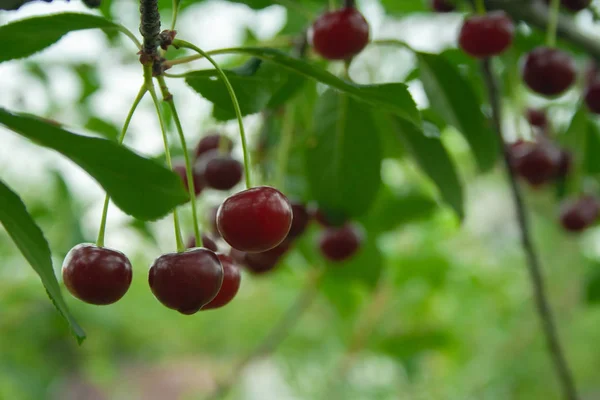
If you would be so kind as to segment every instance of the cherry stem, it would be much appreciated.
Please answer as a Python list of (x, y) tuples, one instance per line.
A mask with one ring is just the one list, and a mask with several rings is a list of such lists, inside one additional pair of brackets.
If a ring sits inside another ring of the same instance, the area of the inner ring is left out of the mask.
[(246, 138), (243, 121), (241, 110), (234, 90), (229, 80), (224, 72), (209, 54), (198, 47), (184, 40), (177, 39), (173, 41), (173, 46), (176, 48), (187, 48), (197, 52), (209, 61), (214, 67), (220, 77), (223, 81), (227, 89), (232, 102), (237, 117), (242, 145), (244, 160), (244, 168), (246, 188), (251, 188), (252, 184), (250, 166), (250, 160)]
[(172, 0), (173, 17), (172, 18), (171, 30), (175, 30), (176, 23), (178, 15), (180, 0)]
[(325, 273), (324, 269), (314, 268), (309, 274), (304, 288), (298, 295), (296, 299), (260, 343), (255, 347), (253, 351), (241, 360), (233, 369), (228, 379), (218, 386), (216, 390), (209, 398), (209, 400), (224, 399), (238, 380), (239, 376), (251, 362), (260, 357), (263, 357), (275, 351), (278, 347), (288, 336), (305, 312), (309, 309), (316, 297), (318, 287)]
[(560, 4), (560, 0), (551, 0), (549, 11), (547, 31), (546, 44), (549, 47), (555, 47), (556, 43), (557, 30), (559, 14)]
[[(117, 140), (118, 144), (122, 144), (126, 135), (129, 125), (137, 107), (143, 98), (146, 93), (147, 89), (145, 83), (140, 89), (129, 111), (125, 121), (120, 135)], [(103, 247), (104, 243), (106, 226), (108, 211), (110, 196), (109, 198), (108, 193), (105, 197), (99, 230), (97, 239), (96, 244), (99, 247)]]
[[(144, 64), (144, 75), (146, 87), (152, 98), (157, 116), (159, 121), (165, 152), (165, 156), (167, 165), (171, 170), (173, 169), (166, 130), (165, 123), (160, 105), (160, 102), (156, 93), (152, 79), (152, 64)], [(182, 238), (179, 219), (176, 207), (173, 211), (174, 226), (177, 248), (177, 252), (183, 252), (185, 249), (185, 245)]]
[(336, 9), (337, 7), (336, 0), (329, 0), (329, 4), (328, 2), (329, 7), (329, 11), (332, 11)]
[(173, 97), (168, 88), (163, 76), (158, 76), (157, 78), (163, 99), (169, 106), (171, 110), (178, 134), (183, 151), (186, 173), (187, 185), (190, 198), (192, 213), (192, 218), (196, 247), (202, 247), (203, 244), (198, 221), (197, 208), (195, 190), (195, 186), (193, 174), (193, 166), (191, 162), (182, 126)]
[(579, 399), (573, 377), (559, 339), (555, 320), (547, 297), (544, 278), (541, 263), (531, 236), (524, 200), (513, 170), (510, 155), (504, 142), (501, 126), (502, 119), (498, 85), (492, 71), (490, 59), (486, 59), (482, 64), (482, 71), (487, 88), (492, 112), (492, 121), (494, 130), (502, 149), (502, 153), (516, 211), (517, 220), (521, 234), (521, 243), (527, 259), (527, 266), (534, 295), (535, 303), (550, 354), (564, 394), (564, 398), (568, 400), (575, 400)]
[(276, 187), (283, 188), (287, 171), (288, 159), (294, 131), (296, 109), (295, 104), (292, 102), (286, 106), (281, 135), (281, 141), (279, 145), (278, 160), (277, 177), (275, 180)]
[(355, 6), (355, 0), (344, 0), (344, 7), (347, 8), (354, 8)]
[(480, 14), (484, 14), (486, 13), (486, 9), (485, 5), (484, 0), (475, 0), (475, 9), (476, 13)]
[(135, 45), (138, 49), (141, 49), (142, 45), (141, 43), (135, 36), (131, 31), (124, 26), (120, 24), (117, 24), (117, 29), (128, 37)]

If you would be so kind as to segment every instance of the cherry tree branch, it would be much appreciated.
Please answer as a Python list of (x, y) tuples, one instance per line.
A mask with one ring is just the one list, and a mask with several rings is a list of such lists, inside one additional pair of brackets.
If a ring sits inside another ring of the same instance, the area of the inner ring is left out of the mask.
[(573, 377), (558, 336), (558, 332), (551, 307), (547, 298), (544, 278), (541, 263), (533, 242), (526, 210), (526, 206), (511, 163), (509, 154), (504, 142), (501, 125), (502, 118), (498, 85), (493, 74), (490, 60), (488, 59), (482, 62), (482, 73), (488, 90), (490, 106), (491, 106), (493, 127), (501, 146), (504, 164), (507, 174), (516, 211), (516, 215), (521, 234), (521, 243), (527, 259), (527, 266), (533, 291), (535, 303), (550, 354), (566, 400), (579, 400)]

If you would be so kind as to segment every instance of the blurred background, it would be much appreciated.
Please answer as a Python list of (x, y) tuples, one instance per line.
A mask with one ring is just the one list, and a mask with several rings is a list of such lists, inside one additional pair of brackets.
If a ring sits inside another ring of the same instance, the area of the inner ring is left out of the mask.
[[(80, 347), (48, 299), (38, 278), (1, 228), (0, 233), (0, 399), (145, 399), (203, 399), (233, 375), (236, 379), (227, 398), (252, 400), (323, 399), (559, 399), (559, 391), (536, 316), (506, 181), (501, 170), (478, 176), (465, 144), (452, 129), (442, 135), (462, 173), (467, 195), (466, 219), (461, 225), (452, 212), (433, 201), (428, 209), (385, 233), (355, 264), (361, 278), (342, 273), (327, 277), (314, 295), (305, 292), (311, 271), (325, 264), (312, 248), (317, 229), (313, 224), (297, 250), (291, 252), (274, 273), (259, 277), (244, 272), (241, 290), (230, 306), (186, 317), (162, 306), (148, 289), (147, 270), (155, 257), (175, 249), (171, 217), (152, 223), (136, 222), (111, 206), (105, 245), (126, 252), (135, 267), (132, 287), (122, 301), (107, 307), (88, 306), (65, 293), (69, 306), (89, 337)], [(71, 33), (53, 47), (29, 59), (0, 63), (0, 106), (59, 120), (72, 131), (115, 138), (143, 79), (134, 46), (126, 38), (93, 31)], [(600, 231), (594, 228), (579, 237), (563, 234), (556, 220), (556, 204), (553, 192), (527, 190), (527, 197), (561, 335), (584, 399), (600, 399)], [(63, 257), (75, 243), (95, 241), (104, 195), (93, 179), (65, 159), (0, 128), (0, 176), (18, 191), (49, 240), (58, 277)], [(266, 42), (279, 35), (297, 33), (303, 24), (280, 4), (255, 11), (243, 4), (213, 0), (195, 3), (184, 1), (177, 27), (180, 36), (206, 50)], [(462, 14), (433, 15), (425, 4), (417, 4), (413, 13), (389, 13), (378, 0), (357, 2), (370, 24), (373, 37), (402, 39), (418, 50), (436, 52), (453, 51)], [(404, 81), (416, 65), (412, 54), (404, 50), (369, 47), (353, 64), (350, 74), (359, 83)], [(190, 143), (195, 143), (208, 129), (217, 128), (238, 141), (236, 123), (220, 123), (211, 118), (212, 106), (175, 78), (170, 84)], [(162, 142), (151, 103), (145, 98), (134, 118), (125, 144), (150, 157), (162, 156)], [(313, 300), (276, 350), (263, 356), (251, 358), (237, 374), (236, 366), (256, 349), (300, 296), (309, 296)], [(396, 192), (415, 185), (430, 194), (432, 187), (410, 161), (390, 159), (383, 162), (383, 181)], [(55, 1), (51, 3), (31, 3), (14, 12), (0, 12), (0, 24), (30, 16), (62, 11), (90, 12), (78, 1)], [(136, 33), (139, 21), (138, 3), (132, 0), (105, 1), (100, 12), (114, 18)], [(576, 95), (568, 93), (551, 106), (557, 127), (568, 124)], [(579, 12), (575, 22), (592, 36), (600, 37), (591, 11)], [(223, 199), (223, 194), (205, 193), (200, 198), (201, 214), (207, 226), (210, 208)], [(408, 86), (421, 109), (428, 104), (419, 80), (411, 80)], [(261, 115), (245, 118), (252, 143), (256, 143), (261, 124)], [(170, 2), (160, 0), (164, 27), (170, 22)], [(178, 67), (177, 72), (210, 67), (199, 60), (192, 65)], [(219, 57), (223, 65), (240, 65), (239, 57)], [(183, 207), (185, 229), (190, 234), (189, 209)], [(547, 105), (543, 100), (525, 97), (533, 105)], [(507, 122), (507, 136), (514, 136), (515, 125)], [(422, 1), (396, 0), (400, 11), (404, 4)], [(511, 104), (507, 103), (507, 120), (511, 120)]]

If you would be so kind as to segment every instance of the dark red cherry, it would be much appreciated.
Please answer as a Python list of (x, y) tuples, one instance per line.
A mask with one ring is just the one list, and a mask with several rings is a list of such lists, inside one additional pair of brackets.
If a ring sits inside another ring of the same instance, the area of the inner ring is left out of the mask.
[(515, 172), (523, 178), (533, 186), (537, 186), (548, 182), (556, 177), (560, 168), (561, 158), (561, 151), (552, 144), (544, 142), (520, 146), (513, 156)]
[(363, 240), (363, 234), (361, 230), (356, 224), (349, 223), (339, 228), (327, 228), (322, 234), (319, 240), (319, 247), (324, 257), (331, 261), (337, 262), (346, 260), (352, 257), (358, 250)]
[[(188, 183), (185, 165), (180, 163), (175, 163), (173, 166), (173, 171), (177, 173), (181, 178), (185, 187), (188, 191)], [(202, 177), (193, 172), (194, 189), (196, 196), (202, 192), (204, 185)]]
[(149, 270), (149, 285), (156, 298), (165, 306), (187, 315), (197, 312), (216, 297), (222, 285), (224, 273), (220, 260), (214, 252), (204, 248), (194, 248), (181, 253), (171, 253), (163, 255), (156, 259)]
[(249, 252), (262, 252), (274, 248), (286, 238), (292, 224), (292, 209), (289, 201), (282, 193), (271, 187), (261, 186), (242, 191), (227, 198), (220, 206), (217, 215), (217, 227), (223, 238), (229, 245), (239, 250)]
[(565, 178), (570, 171), (573, 163), (573, 156), (569, 151), (562, 149), (560, 153), (557, 172), (555, 178)]
[(315, 21), (312, 27), (312, 44), (316, 52), (326, 59), (333, 60), (342, 60), (351, 58), (359, 53), (365, 48), (369, 41), (369, 27), (368, 23), (362, 14), (355, 7), (346, 7), (341, 9), (323, 14)]
[(525, 83), (532, 91), (545, 96), (555, 96), (561, 94), (565, 91), (574, 83), (576, 75), (576, 66), (570, 55), (556, 48), (542, 47), (538, 47), (525, 56), (522, 67), (522, 76)]
[(463, 24), (459, 34), (459, 45), (462, 50), (473, 57), (480, 58), (485, 58), (500, 54), (510, 46), (512, 42), (515, 28), (511, 19), (504, 11), (495, 11), (482, 15), (474, 15), (467, 18)]
[[(205, 234), (201, 234), (203, 247), (212, 251), (216, 253), (218, 251), (218, 247), (215, 242), (212, 238)], [(186, 248), (189, 249), (194, 248), (196, 247), (196, 243), (195, 236), (191, 235), (193, 236), (190, 236), (186, 244)]]
[(245, 253), (244, 258), (244, 264), (248, 270), (254, 274), (263, 274), (272, 271), (290, 247), (290, 240), (286, 240), (276, 247), (268, 251), (257, 253)]
[(600, 213), (600, 205), (598, 199), (589, 195), (584, 195), (583, 197), (567, 200), (561, 205), (560, 214), (560, 222), (564, 229), (571, 232), (581, 232), (593, 224), (597, 219)]
[(230, 139), (225, 136), (219, 134), (213, 133), (215, 134), (210, 134), (202, 138), (199, 142), (196, 148), (195, 152), (196, 158), (207, 152), (214, 150), (219, 149), (221, 140), (225, 141), (225, 148), (230, 152), (233, 147), (233, 143)]
[(531, 126), (543, 129), (547, 127), (548, 120), (545, 111), (540, 109), (528, 108), (526, 111), (526, 116), (527, 120)]
[(236, 249), (235, 248), (231, 248), (229, 254), (229, 255), (234, 261), (237, 265), (240, 265), (244, 266), (245, 264), (245, 257), (247, 253)]
[(293, 215), (292, 224), (290, 230), (288, 234), (288, 238), (295, 238), (299, 236), (304, 232), (310, 221), (310, 215), (305, 205), (299, 202), (291, 203)]
[(223, 254), (217, 254), (223, 268), (223, 272), (224, 272), (222, 285), (216, 297), (202, 308), (203, 310), (219, 308), (229, 303), (236, 295), (239, 289), (241, 281), (241, 274), (239, 268), (231, 257)]
[(67, 255), (62, 266), (62, 276), (66, 287), (73, 296), (89, 304), (102, 305), (112, 304), (122, 298), (130, 286), (132, 279), (132, 268), (129, 260), (124, 254), (118, 251), (90, 244), (79, 244), (71, 249)]
[(243, 173), (243, 167), (241, 163), (227, 154), (220, 154), (218, 150), (211, 150), (198, 158), (194, 166), (194, 173), (202, 177), (205, 185), (218, 190), (228, 190), (232, 188), (241, 181)]
[(431, 7), (434, 11), (442, 13), (451, 12), (455, 10), (456, 8), (455, 3), (454, 5), (454, 0), (431, 0)]
[(588, 84), (585, 90), (584, 97), (585, 102), (587, 106), (590, 111), (596, 114), (600, 114), (600, 80), (596, 79)]

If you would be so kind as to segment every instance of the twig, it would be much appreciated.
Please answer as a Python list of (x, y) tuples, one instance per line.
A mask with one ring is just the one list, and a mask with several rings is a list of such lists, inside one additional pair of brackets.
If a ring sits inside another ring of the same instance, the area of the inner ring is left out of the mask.
[(490, 105), (492, 110), (492, 119), (494, 130), (501, 145), (505, 167), (507, 172), (521, 234), (521, 243), (527, 259), (527, 267), (529, 273), (538, 315), (539, 315), (549, 351), (564, 394), (564, 398), (568, 400), (575, 400), (579, 399), (571, 371), (561, 346), (554, 318), (546, 293), (545, 284), (540, 261), (531, 237), (530, 229), (522, 194), (516, 179), (508, 151), (504, 143), (501, 125), (501, 107), (499, 101), (499, 90), (491, 68), (489, 59), (482, 62), (482, 70), (485, 82), (488, 89)]
[(277, 323), (256, 347), (246, 357), (239, 361), (227, 380), (220, 385), (213, 394), (209, 396), (207, 400), (215, 400), (224, 398), (231, 390), (246, 367), (258, 358), (263, 357), (275, 351), (278, 347), (288, 336), (305, 311), (307, 311), (316, 297), (318, 285), (323, 276), (324, 272), (322, 269), (314, 269), (310, 274), (307, 280), (307, 284), (303, 290)]
[(150, 58), (157, 55), (158, 39), (160, 32), (161, 22), (158, 7), (158, 0), (140, 0), (140, 26), (139, 30), (143, 37), (142, 55), (148, 56)]

